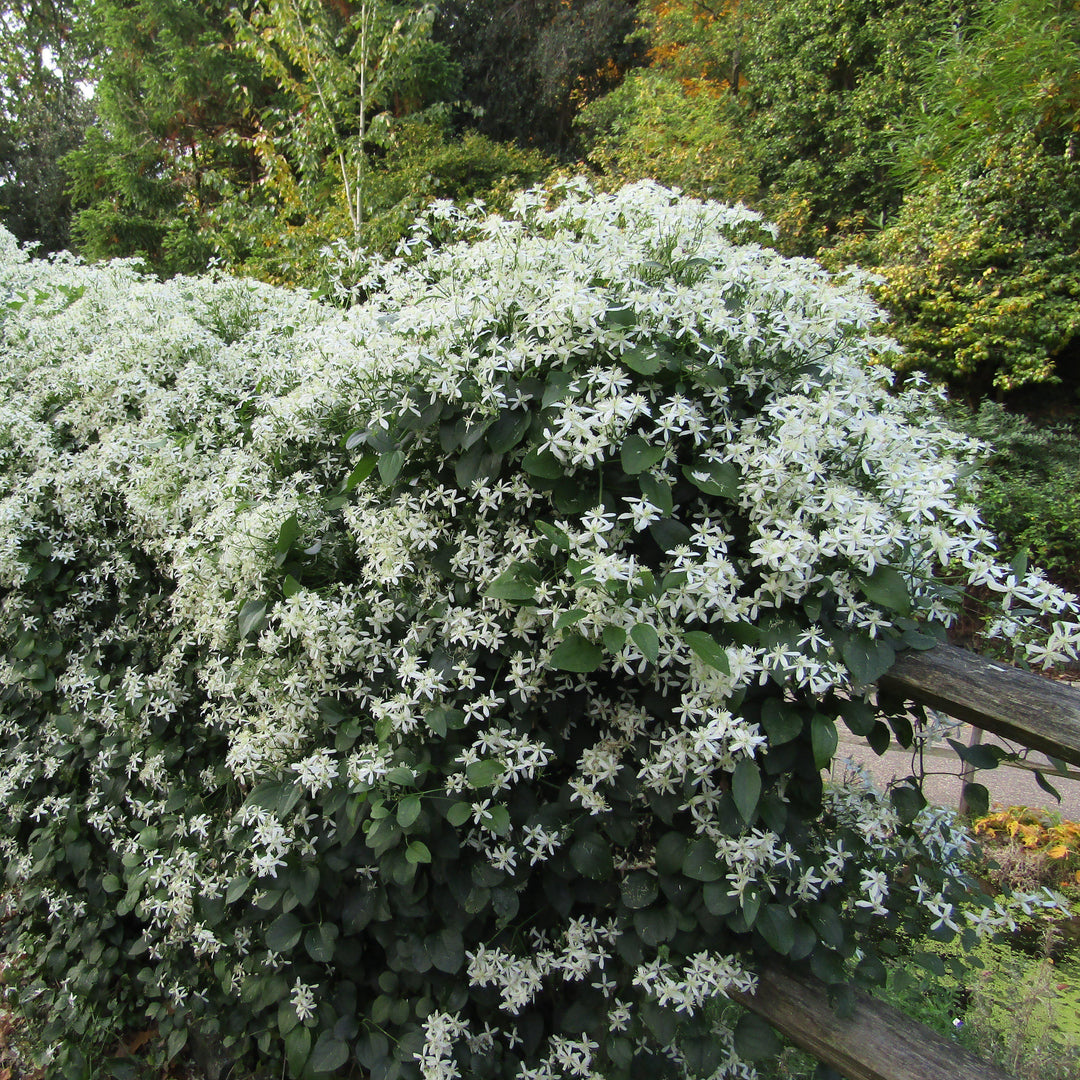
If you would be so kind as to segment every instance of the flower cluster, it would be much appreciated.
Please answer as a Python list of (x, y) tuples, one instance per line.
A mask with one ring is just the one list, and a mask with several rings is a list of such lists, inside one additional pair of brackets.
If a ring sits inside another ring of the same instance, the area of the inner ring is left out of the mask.
[(927, 647), (956, 614), (955, 570), (1001, 594), (997, 631), (1033, 664), (1078, 654), (1077, 601), (1037, 576), (1009, 577), (970, 505), (970, 445), (945, 428), (922, 389), (892, 393), (882, 363), (896, 347), (873, 331), (880, 316), (857, 284), (751, 242), (761, 228), (749, 210), (697, 203), (648, 184), (600, 197), (576, 183), (523, 194), (507, 220), (438, 206), (440, 247), (421, 228), (397, 258), (372, 265), (357, 288), (368, 299), (344, 314), (298, 294), (236, 281), (144, 281), (130, 266), (28, 261), (8, 237), (0, 245), (4, 393), (0, 413), (0, 680), (0, 849), (21, 909), (9, 925), (52, 1031), (98, 1038), (149, 1019), (175, 1054), (192, 1026), (222, 1036), (237, 1053), (281, 1054), (292, 1075), (358, 1065), (420, 1077), (625, 1077), (652, 1060), (659, 1075), (750, 1076), (737, 1030), (716, 1035), (707, 1000), (752, 984), (754, 955), (800, 961), (830, 983), (873, 977), (879, 927), (919, 919), (939, 932), (1006, 925), (1010, 909), (979, 900), (956, 825), (866, 788), (823, 789), (839, 721), (867, 736), (881, 724), (867, 691), (903, 647)]

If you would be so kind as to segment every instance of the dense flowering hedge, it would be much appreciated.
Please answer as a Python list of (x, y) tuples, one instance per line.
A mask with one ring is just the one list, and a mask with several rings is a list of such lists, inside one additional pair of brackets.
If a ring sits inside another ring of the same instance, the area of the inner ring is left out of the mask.
[(300, 1078), (359, 1066), (370, 1078), (748, 1076), (768, 1041), (757, 1026), (709, 1005), (771, 957), (803, 965), (831, 984), (880, 979), (888, 931), (922, 922), (942, 937), (995, 930), (1038, 899), (986, 902), (964, 870), (966, 837), (944, 812), (925, 809), (916, 788), (823, 787), (841, 723), (876, 746), (912, 735), (905, 715), (874, 706), (866, 689), (903, 647), (925, 647), (952, 617), (957, 598), (934, 574), (946, 563), (1003, 594), (998, 632), (1032, 662), (1077, 653), (1076, 601), (1031, 574), (1021, 581), (992, 561), (992, 545), (966, 498), (968, 445), (941, 426), (919, 393), (891, 394), (874, 363), (892, 346), (870, 332), (879, 315), (856, 285), (750, 242), (761, 226), (749, 211), (694, 202), (646, 184), (603, 198), (571, 183), (553, 197), (530, 191), (506, 220), (438, 205), (395, 260), (376, 266), (357, 286), (366, 301), (345, 314), (297, 294), (237, 281), (140, 279), (130, 266), (32, 262), (3, 238), (0, 553), (0, 845), (15, 912), (4, 926), (19, 969), (12, 1000), (37, 1017), (51, 1060), (69, 1076), (131, 1069), (107, 1057), (124, 1031), (155, 1028), (160, 1054), (177, 1054), (193, 1032)]

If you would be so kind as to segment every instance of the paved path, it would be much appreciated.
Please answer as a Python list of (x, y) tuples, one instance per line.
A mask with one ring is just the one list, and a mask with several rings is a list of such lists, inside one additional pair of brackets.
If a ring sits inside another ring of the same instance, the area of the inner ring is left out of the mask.
[[(1060, 813), (1065, 820), (1080, 821), (1080, 778), (1046, 777), (1062, 796), (1060, 803), (1039, 787), (1031, 771), (1000, 764), (996, 769), (977, 772), (973, 779), (989, 789), (991, 806), (1023, 806), (1045, 809)], [(896, 744), (879, 758), (863, 739), (842, 735), (833, 769), (833, 776), (842, 776), (844, 758), (850, 758), (866, 767), (880, 786), (895, 778), (901, 779), (912, 773), (912, 751), (901, 750)], [(933, 803), (956, 806), (959, 802), (961, 787), (959, 776), (962, 763), (943, 738), (932, 743), (931, 752), (924, 759), (927, 773), (942, 774), (928, 776), (924, 789), (928, 799)], [(971, 737), (971, 728), (961, 724), (950, 737), (966, 745)], [(1016, 749), (988, 732), (982, 741)], [(1032, 751), (1028, 760), (1039, 765), (1047, 763), (1044, 755)], [(1071, 766), (1071, 773), (1080, 774), (1080, 769)]]

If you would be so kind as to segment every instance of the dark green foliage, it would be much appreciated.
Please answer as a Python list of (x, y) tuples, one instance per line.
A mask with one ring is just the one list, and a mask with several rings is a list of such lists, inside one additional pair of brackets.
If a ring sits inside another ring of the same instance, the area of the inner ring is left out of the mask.
[(579, 105), (615, 85), (627, 69), (641, 62), (643, 50), (637, 42), (625, 40), (634, 27), (635, 3), (629, 0), (465, 0), (440, 2), (435, 38), (446, 43), (462, 67), (464, 97), (473, 113), (465, 121), (491, 138), (510, 140), (554, 154), (567, 154), (575, 148), (572, 118)]
[(576, 120), (589, 146), (588, 159), (610, 186), (647, 177), (701, 196), (727, 201), (745, 200), (757, 192), (758, 182), (743, 145), (728, 123), (732, 106), (727, 95), (707, 92), (688, 94), (682, 84), (658, 65), (630, 72), (618, 88), (589, 104)]
[(82, 79), (90, 78), (90, 47), (77, 23), (73, 0), (29, 0), (18, 5), (4, 5), (0, 27), (0, 222), (21, 241), (37, 245), (41, 254), (61, 250), (69, 245), (71, 207), (65, 191), (67, 180), (59, 162), (80, 143), (93, 114)]
[(1029, 551), (1032, 561), (1049, 571), (1066, 586), (1075, 590), (1080, 583), (1080, 426), (1075, 421), (1038, 424), (987, 401), (974, 414), (957, 408), (953, 419), (967, 432), (987, 442), (992, 449), (982, 476), (979, 504), (985, 522), (1002, 538), (1004, 555), (1010, 559), (1021, 550)]
[(624, 179), (659, 174), (695, 194), (748, 199), (781, 225), (784, 246), (811, 254), (838, 230), (882, 220), (899, 205), (903, 189), (891, 170), (900, 123), (917, 101), (925, 41), (945, 32), (963, 8), (963, 3), (941, 0), (929, 4), (903, 0), (796, 0), (780, 4), (757, 0), (721, 8), (686, 1), (664, 4), (642, 3), (639, 12), (652, 41), (652, 82), (640, 79), (586, 110), (582, 121), (594, 133), (596, 164)]
[(67, 177), (60, 164), (62, 158), (81, 144), (92, 110), (84, 95), (76, 88), (30, 84), (24, 88), (18, 103), (18, 115), (0, 117), (0, 219), (9, 230), (22, 241), (39, 245), (43, 253), (62, 250), (70, 246), (71, 205), (66, 193)]
[(247, 112), (272, 91), (251, 64), (233, 51), (226, 21), (232, 5), (224, 0), (95, 0), (87, 16), (101, 57), (95, 99), (99, 122), (88, 134), (86, 145), (68, 157), (72, 196), (78, 209), (72, 230), (81, 252), (90, 258), (140, 255), (159, 273), (203, 270), (214, 250), (200, 232), (206, 215), (219, 203), (222, 186), (252, 184), (260, 177)]
[(1080, 164), (1069, 155), (1053, 152), (1030, 136), (1014, 141), (999, 139), (984, 144), (979, 158), (914, 188), (891, 227), (866, 241), (840, 247), (831, 258), (860, 257), (885, 277), (876, 294), (896, 319), (895, 333), (908, 350), (900, 360), (901, 369), (920, 368), (972, 398), (1061, 379), (1057, 361), (1080, 333)]
[[(418, 216), (433, 199), (450, 199), (466, 203), (479, 198), (496, 211), (506, 210), (515, 192), (548, 176), (554, 164), (541, 154), (489, 139), (470, 130), (455, 138), (443, 124), (417, 117), (396, 125), (390, 145), (372, 161), (367, 176), (367, 214), (360, 235), (356, 272), (362, 272), (369, 254), (393, 255), (400, 240), (411, 232)], [(253, 199), (226, 203), (212, 215), (215, 252), (235, 271), (273, 282), (303, 285), (325, 293), (334, 267), (322, 249), (352, 232), (339, 200), (326, 198), (310, 213), (286, 218)]]
[(949, 42), (927, 71), (924, 112), (909, 123), (896, 175), (905, 182), (906, 202), (890, 227), (850, 252), (886, 276), (879, 297), (897, 318), (897, 335), (909, 349), (908, 367), (920, 367), (973, 397), (1069, 378), (1057, 362), (1080, 333), (1080, 169), (1077, 165), (1075, 119), (1080, 97), (1080, 12), (1055, 0), (1011, 0), (988, 7), (986, 17)]

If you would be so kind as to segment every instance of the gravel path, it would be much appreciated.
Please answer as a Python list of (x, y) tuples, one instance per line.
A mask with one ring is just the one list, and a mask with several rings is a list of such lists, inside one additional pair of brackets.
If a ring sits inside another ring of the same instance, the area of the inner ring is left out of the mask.
[[(1070, 767), (1071, 778), (1047, 775), (1048, 779), (1061, 795), (1061, 802), (1039, 787), (1032, 772), (1023, 768), (1011, 767), (1003, 763), (993, 770), (977, 772), (973, 779), (989, 789), (991, 806), (1023, 806), (1046, 809), (1060, 814), (1064, 820), (1080, 821), (1080, 770)], [(833, 768), (834, 777), (842, 777), (845, 759), (851, 759), (866, 767), (879, 785), (883, 786), (893, 779), (901, 779), (912, 773), (912, 754), (895, 745), (879, 758), (864, 740), (842, 735)], [(959, 802), (961, 786), (959, 775), (962, 763), (945, 739), (935, 740), (924, 760), (926, 770), (928, 775), (924, 789), (928, 799), (933, 803), (956, 806)], [(950, 737), (966, 745), (971, 738), (971, 728), (963, 724)], [(989, 733), (984, 733), (983, 742), (1017, 749)], [(1039, 766), (1047, 763), (1044, 755), (1032, 751), (1028, 759)]]

